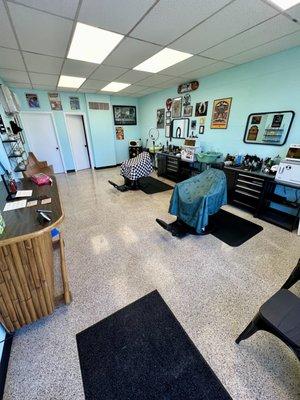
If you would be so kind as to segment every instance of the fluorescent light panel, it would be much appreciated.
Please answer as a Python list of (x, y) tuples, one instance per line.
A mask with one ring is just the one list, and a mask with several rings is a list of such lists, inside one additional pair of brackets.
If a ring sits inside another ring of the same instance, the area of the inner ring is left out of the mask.
[(118, 92), (122, 90), (131, 85), (132, 84), (116, 82), (112, 82), (110, 83), (101, 89), (101, 91)]
[(132, 69), (142, 71), (153, 73), (156, 73), (171, 66), (180, 62), (193, 56), (192, 54), (187, 53), (167, 48), (165, 48), (153, 56), (143, 62), (137, 66)]
[(272, 3), (279, 7), (283, 10), (286, 10), (294, 6), (295, 5), (300, 3), (300, 1), (298, 0), (270, 0)]
[(61, 75), (59, 80), (58, 87), (75, 88), (79, 88), (83, 83), (86, 79), (86, 78), (81, 77), (77, 77), (71, 76)]
[(107, 57), (122, 39), (125, 36), (78, 22), (76, 26), (69, 51), (67, 58), (89, 62), (99, 64)]

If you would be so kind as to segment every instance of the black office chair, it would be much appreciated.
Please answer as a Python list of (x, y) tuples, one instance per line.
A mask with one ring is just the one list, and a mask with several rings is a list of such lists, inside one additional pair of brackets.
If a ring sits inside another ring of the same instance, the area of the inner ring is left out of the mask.
[(246, 328), (239, 336), (236, 340), (237, 345), (241, 341), (247, 339), (259, 330), (263, 330), (273, 334), (283, 341), (288, 346), (294, 351), (294, 352), (300, 362), (300, 299), (293, 293), (286, 289), (281, 289), (261, 306), (259, 311), (254, 318)]
[(296, 266), (288, 279), (282, 287), (282, 289), (288, 289), (293, 286), (296, 282), (300, 280), (300, 257)]

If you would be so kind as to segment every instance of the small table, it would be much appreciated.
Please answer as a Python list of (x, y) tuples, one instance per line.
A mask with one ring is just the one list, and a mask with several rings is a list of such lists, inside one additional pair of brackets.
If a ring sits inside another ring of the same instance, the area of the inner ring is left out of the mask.
[[(0, 315), (1, 321), (10, 333), (45, 316), (52, 314), (62, 298), (65, 304), (70, 304), (72, 298), (69, 286), (68, 274), (65, 261), (64, 244), (61, 232), (59, 235), (60, 263), (62, 279), (64, 290), (60, 296), (55, 297), (53, 251), (53, 245), (51, 235), (51, 230), (60, 225), (64, 218), (55, 176), (52, 185), (38, 186), (28, 179), (23, 179), (18, 185), (18, 190), (33, 190), (32, 198), (38, 198), (44, 196), (51, 197), (51, 204), (41, 205), (39, 200), (37, 206), (23, 208), (11, 211), (6, 211), (2, 213), (6, 226), (4, 231), (0, 238)], [(51, 210), (51, 222), (42, 225), (38, 222), (36, 208)], [(2, 211), (6, 202), (6, 193), (3, 184), (0, 194), (0, 206)]]

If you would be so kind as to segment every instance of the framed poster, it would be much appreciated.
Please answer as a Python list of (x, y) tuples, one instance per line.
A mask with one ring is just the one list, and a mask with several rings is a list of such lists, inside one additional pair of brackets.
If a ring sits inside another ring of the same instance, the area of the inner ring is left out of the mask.
[(40, 108), (39, 100), (37, 94), (25, 93), (27, 94), (25, 94), (28, 105), (31, 108)]
[(226, 98), (214, 100), (212, 114), (211, 125), (211, 129), (226, 129), (228, 125), (228, 123), (230, 112), (230, 111), (232, 100), (231, 96), (230, 98)]
[(183, 107), (183, 117), (191, 117), (192, 115), (193, 110), (193, 106), (189, 105), (187, 105)]
[(162, 129), (164, 128), (165, 120), (165, 109), (163, 108), (161, 109), (157, 109), (157, 116), (156, 120), (157, 124), (157, 129)]
[(202, 102), (196, 103), (195, 112), (195, 116), (206, 116), (207, 114), (208, 105), (208, 101), (204, 101), (206, 102)]
[(179, 118), (181, 117), (182, 105), (182, 97), (177, 97), (179, 98), (174, 98), (172, 104), (172, 118)]
[(172, 121), (171, 128), (172, 136), (173, 138), (182, 139), (187, 138), (189, 135), (189, 118), (181, 118), (177, 119), (173, 119)]
[(136, 125), (137, 123), (136, 110), (136, 106), (113, 105), (114, 124), (117, 125)]
[(115, 128), (116, 136), (116, 140), (124, 140), (124, 131), (123, 127), (117, 127)]
[(59, 111), (62, 110), (62, 104), (60, 98), (59, 93), (55, 92), (49, 92), (48, 95), (49, 100), (52, 111), (53, 110)]
[(166, 138), (170, 138), (170, 128), (171, 126), (170, 125), (166, 125), (165, 128), (165, 136)]
[(71, 110), (78, 110), (80, 109), (80, 105), (79, 98), (74, 96), (71, 96), (69, 97), (70, 101), (70, 106)]

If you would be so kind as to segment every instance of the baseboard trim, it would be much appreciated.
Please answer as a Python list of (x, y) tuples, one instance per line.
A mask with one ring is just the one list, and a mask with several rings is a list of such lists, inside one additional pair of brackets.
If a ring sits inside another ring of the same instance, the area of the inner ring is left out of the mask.
[(6, 333), (4, 344), (1, 361), (0, 372), (0, 399), (2, 400), (3, 399), (5, 383), (7, 374), (8, 366), (11, 350), (12, 343), (14, 334), (12, 334)]
[(67, 170), (67, 173), (71, 173), (76, 172), (75, 169), (71, 169)]

